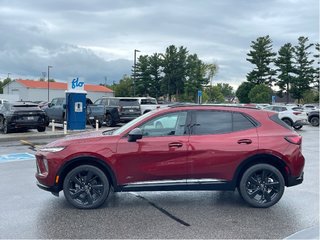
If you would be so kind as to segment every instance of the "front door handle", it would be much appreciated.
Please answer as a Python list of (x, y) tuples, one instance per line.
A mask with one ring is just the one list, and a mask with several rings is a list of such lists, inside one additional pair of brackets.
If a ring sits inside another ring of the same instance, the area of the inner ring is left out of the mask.
[(170, 148), (179, 148), (183, 146), (183, 144), (179, 142), (173, 142), (168, 144)]
[(252, 142), (252, 140), (248, 139), (240, 139), (239, 141), (238, 139), (238, 144), (251, 144)]

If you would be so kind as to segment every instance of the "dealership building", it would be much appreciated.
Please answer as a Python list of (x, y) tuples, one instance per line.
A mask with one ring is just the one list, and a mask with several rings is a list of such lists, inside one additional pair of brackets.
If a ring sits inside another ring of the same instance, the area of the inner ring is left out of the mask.
[[(49, 102), (54, 98), (61, 97), (65, 97), (66, 93), (65, 92), (68, 88), (68, 84), (63, 82), (50, 82), (48, 87), (48, 82), (44, 81), (28, 80), (17, 79), (19, 80), (14, 80), (3, 87), (3, 93), (7, 95), (15, 95), (17, 99), (24, 101), (48, 101), (48, 89), (49, 91)], [(85, 84), (84, 89), (87, 93), (87, 97), (94, 101), (102, 97), (110, 97), (114, 96), (114, 92), (110, 89), (104, 86), (89, 84)]]

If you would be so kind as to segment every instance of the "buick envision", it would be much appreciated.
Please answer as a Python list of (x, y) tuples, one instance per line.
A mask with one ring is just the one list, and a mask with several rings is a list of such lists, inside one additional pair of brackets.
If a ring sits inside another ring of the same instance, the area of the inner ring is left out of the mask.
[(209, 106), (199, 105), (175, 105), (146, 113), (116, 130), (111, 130), (81, 134), (64, 138), (48, 144), (36, 153), (38, 187), (58, 195), (62, 189), (67, 201), (77, 208), (96, 208), (103, 204), (107, 198), (111, 187), (117, 192), (126, 191), (160, 191), (183, 190), (238, 190), (243, 199), (252, 206), (264, 208), (272, 206), (279, 201), (284, 192), (285, 186), (289, 187), (299, 184), (303, 181), (304, 158), (301, 152), (301, 137), (288, 126), (278, 118), (278, 113), (262, 110), (243, 107)]

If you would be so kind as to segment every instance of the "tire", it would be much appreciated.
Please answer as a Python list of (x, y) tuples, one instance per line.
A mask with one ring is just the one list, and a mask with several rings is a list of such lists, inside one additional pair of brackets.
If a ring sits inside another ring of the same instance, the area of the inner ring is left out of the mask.
[(292, 127), (296, 130), (297, 130), (301, 129), (303, 126), (304, 125), (297, 125)]
[(37, 128), (38, 132), (45, 132), (46, 128), (44, 125), (43, 127), (39, 127)]
[(268, 164), (256, 164), (247, 169), (242, 176), (239, 185), (238, 189), (243, 199), (250, 205), (254, 207), (261, 208), (267, 208), (277, 203), (281, 198), (284, 192), (285, 182), (283, 177), (280, 171), (276, 168)]
[(3, 116), (0, 116), (0, 130), (2, 131), (3, 130), (3, 126), (4, 118)]
[(112, 117), (110, 113), (107, 113), (105, 117), (105, 122), (107, 127), (112, 127), (114, 124)]
[(293, 126), (293, 123), (291, 119), (287, 118), (284, 118), (281, 120), (291, 127)]
[[(101, 128), (102, 127), (102, 123), (99, 119), (98, 124), (98, 128)], [(95, 128), (96, 128), (96, 123), (91, 124), (92, 127)]]
[(311, 118), (310, 121), (311, 125), (317, 127), (315, 126), (319, 126), (319, 117), (315, 116)]
[(103, 204), (107, 198), (109, 193), (110, 187), (109, 181), (107, 177), (102, 170), (94, 166), (88, 165), (82, 165), (75, 168), (67, 174), (64, 180), (63, 184), (63, 188), (64, 194), (68, 202), (75, 207), (81, 209), (92, 209), (97, 208)]
[(3, 133), (6, 134), (10, 133), (10, 127), (9, 129), (7, 121), (5, 118), (3, 121)]

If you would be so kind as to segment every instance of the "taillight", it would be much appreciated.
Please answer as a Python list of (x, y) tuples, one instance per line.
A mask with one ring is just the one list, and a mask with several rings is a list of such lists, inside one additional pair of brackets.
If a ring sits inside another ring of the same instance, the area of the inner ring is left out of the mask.
[(294, 115), (299, 115), (303, 113), (300, 112), (293, 112)]
[(301, 145), (302, 139), (302, 137), (300, 136), (287, 136), (283, 138), (290, 143), (298, 145)]

